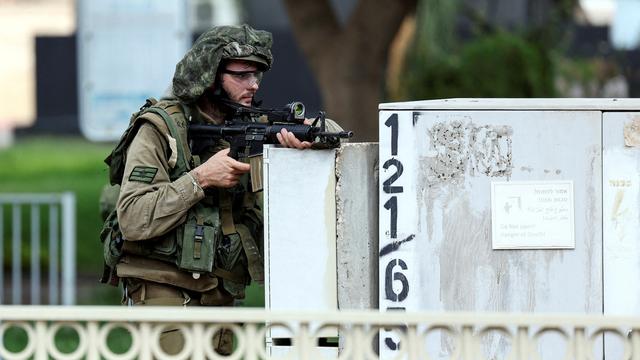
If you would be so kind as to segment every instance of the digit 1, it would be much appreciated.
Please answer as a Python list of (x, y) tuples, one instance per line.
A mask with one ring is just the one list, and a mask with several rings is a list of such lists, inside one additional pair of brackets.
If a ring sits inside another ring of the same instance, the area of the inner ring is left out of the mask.
[(391, 152), (392, 156), (396, 156), (398, 151), (398, 114), (394, 112), (385, 122), (386, 127), (391, 127)]
[(384, 205), (385, 209), (390, 210), (390, 237), (393, 239), (397, 238), (397, 198), (396, 196), (392, 196)]

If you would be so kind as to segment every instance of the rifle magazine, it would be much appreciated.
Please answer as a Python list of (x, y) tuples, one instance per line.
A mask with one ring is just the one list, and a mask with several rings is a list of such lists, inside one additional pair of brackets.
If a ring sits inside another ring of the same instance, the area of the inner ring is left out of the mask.
[(250, 171), (250, 176), (252, 189), (252, 193), (253, 192), (263, 191), (263, 158), (262, 154), (258, 155), (249, 157)]

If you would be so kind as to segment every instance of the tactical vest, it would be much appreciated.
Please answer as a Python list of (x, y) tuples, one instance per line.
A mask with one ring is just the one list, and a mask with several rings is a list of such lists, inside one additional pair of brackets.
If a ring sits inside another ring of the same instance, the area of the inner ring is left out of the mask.
[[(118, 226), (117, 214), (114, 201), (101, 233), (104, 249), (105, 268), (101, 281), (117, 285), (118, 281), (114, 268), (123, 254), (133, 254), (173, 263), (181, 270), (191, 272), (196, 279), (203, 273), (211, 272), (225, 279), (225, 287), (233, 294), (241, 292), (250, 279), (242, 275), (247, 267), (252, 279), (260, 281), (264, 278), (261, 252), (248, 227), (242, 224), (234, 224), (232, 212), (232, 199), (226, 190), (221, 190), (218, 196), (208, 196), (190, 209), (185, 222), (161, 238), (141, 241), (127, 241), (123, 238)], [(171, 181), (175, 181), (200, 163), (199, 157), (191, 154), (187, 140), (187, 121), (184, 110), (178, 101), (165, 101), (157, 102), (151, 98), (138, 112), (132, 115), (129, 126), (112, 152), (105, 161), (109, 166), (109, 172), (112, 188), (102, 192), (119, 193), (119, 186), (123, 177), (127, 150), (142, 122), (149, 122), (165, 136), (170, 135), (176, 142), (169, 161), (170, 166), (169, 175)], [(261, 227), (262, 215), (257, 211), (252, 211), (254, 196), (245, 196), (243, 207), (247, 217)], [(240, 259), (245, 254), (246, 258), (244, 265)], [(258, 232), (262, 229), (251, 229)], [(103, 209), (110, 206), (102, 205)]]

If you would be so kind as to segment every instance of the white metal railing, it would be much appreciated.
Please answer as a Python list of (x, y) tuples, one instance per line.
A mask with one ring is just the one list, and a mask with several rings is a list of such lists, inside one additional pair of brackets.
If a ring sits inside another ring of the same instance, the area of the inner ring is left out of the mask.
[[(215, 359), (322, 359), (321, 350), (316, 346), (319, 332), (328, 328), (338, 328), (341, 334), (339, 359), (375, 359), (379, 358), (416, 359), (448, 358), (453, 359), (540, 359), (540, 339), (548, 335), (559, 335), (559, 339), (564, 342), (563, 351), (543, 358), (564, 359), (600, 359), (603, 334), (617, 337), (621, 351), (615, 359), (640, 359), (640, 317), (619, 317), (596, 315), (552, 315), (485, 313), (402, 313), (367, 311), (316, 312), (270, 312), (263, 309), (180, 307), (88, 307), (0, 306), (0, 339), (11, 328), (18, 328), (27, 334), (28, 341), (23, 349), (11, 353), (4, 345), (0, 345), (0, 356), (4, 359), (45, 359), (49, 356), (56, 359)], [(163, 353), (158, 344), (159, 335), (167, 324), (179, 324), (186, 343), (181, 353), (171, 357)], [(285, 357), (270, 357), (265, 344), (273, 327), (286, 328), (291, 334), (292, 344)], [(219, 355), (214, 351), (210, 339), (221, 326), (232, 329), (236, 338), (236, 348), (230, 356)], [(399, 352), (377, 356), (378, 336), (384, 328), (400, 329), (397, 334), (401, 344)], [(78, 346), (69, 353), (62, 353), (55, 344), (56, 335), (63, 326), (77, 332)], [(489, 333), (498, 333), (508, 345), (502, 357), (485, 355), (482, 344)], [(130, 347), (123, 353), (114, 353), (107, 342), (111, 332), (119, 328), (130, 332)], [(451, 338), (446, 341), (428, 341), (433, 332), (441, 332)], [(441, 352), (445, 343), (451, 344), (448, 353)]]
[[(74, 193), (67, 192), (57, 194), (45, 193), (39, 194), (19, 193), (8, 193), (0, 194), (0, 304), (5, 303), (4, 294), (4, 259), (3, 250), (6, 231), (11, 238), (11, 304), (22, 304), (22, 251), (23, 233), (30, 235), (30, 287), (29, 291), (31, 304), (39, 304), (43, 301), (41, 291), (43, 283), (41, 277), (40, 254), (42, 234), (48, 234), (49, 267), (48, 272), (48, 304), (75, 305), (76, 293), (76, 202)], [(30, 219), (28, 232), (22, 230), (23, 220), (23, 210), (29, 214)], [(44, 210), (46, 229), (41, 229), (41, 217)], [(5, 209), (9, 211), (9, 222), (5, 224)]]

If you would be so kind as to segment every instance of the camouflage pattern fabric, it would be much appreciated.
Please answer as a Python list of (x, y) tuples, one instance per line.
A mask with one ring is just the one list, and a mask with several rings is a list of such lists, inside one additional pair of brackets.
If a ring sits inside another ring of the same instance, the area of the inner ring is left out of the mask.
[(117, 202), (119, 195), (120, 189), (120, 185), (111, 185), (107, 184), (102, 189), (99, 201), (100, 211), (101, 217), (104, 222), (116, 207)]
[(263, 65), (265, 71), (269, 69), (273, 61), (271, 51), (272, 37), (269, 32), (254, 29), (245, 24), (240, 26), (223, 26), (215, 27), (201, 35), (184, 57), (176, 66), (173, 81), (173, 94), (184, 103), (194, 103), (204, 92), (209, 87), (214, 83), (220, 61), (227, 59), (245, 59), (258, 62)]

